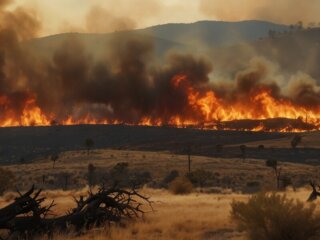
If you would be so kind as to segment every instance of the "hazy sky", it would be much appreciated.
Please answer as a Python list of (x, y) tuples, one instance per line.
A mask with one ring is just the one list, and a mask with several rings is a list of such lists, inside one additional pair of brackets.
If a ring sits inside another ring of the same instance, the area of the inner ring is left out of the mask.
[(307, 22), (320, 22), (320, 16), (318, 19), (318, 13), (320, 10), (320, 0), (16, 0), (14, 5), (23, 5), (36, 10), (42, 22), (42, 35), (46, 35), (56, 33), (69, 31), (90, 32), (104, 32), (143, 27), (170, 22), (193, 22), (199, 20), (207, 19), (233, 21), (252, 19), (259, 19), (282, 23), (294, 23), (300, 20)]

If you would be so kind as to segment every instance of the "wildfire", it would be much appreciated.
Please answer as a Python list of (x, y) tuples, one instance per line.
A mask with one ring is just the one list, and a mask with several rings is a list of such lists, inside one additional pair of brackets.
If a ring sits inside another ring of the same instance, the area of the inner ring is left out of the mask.
[[(274, 98), (270, 89), (258, 89), (248, 96), (233, 102), (218, 97), (216, 93), (211, 89), (195, 89), (189, 81), (187, 75), (180, 74), (175, 76), (171, 80), (171, 85), (173, 90), (185, 94), (186, 98), (186, 102), (180, 112), (171, 116), (165, 120), (160, 116), (144, 116), (137, 122), (125, 122), (120, 119), (96, 119), (89, 112), (85, 117), (77, 118), (71, 115), (63, 119), (59, 119), (54, 113), (45, 113), (38, 105), (35, 97), (31, 95), (24, 103), (20, 111), (16, 111), (13, 104), (8, 96), (0, 96), (0, 109), (2, 114), (0, 117), (0, 127), (19, 126), (47, 126), (55, 123), (65, 125), (92, 124), (122, 124), (152, 126), (158, 126), (169, 125), (179, 127), (194, 127), (210, 129), (240, 130), (261, 131), (299, 132), (309, 130), (320, 130), (320, 112), (313, 109), (307, 109), (303, 107), (294, 105), (290, 100), (283, 98)], [(270, 127), (266, 127), (266, 122), (270, 119), (288, 119), (284, 126), (278, 127), (272, 127), (274, 123), (271, 120)], [(244, 125), (239, 127), (241, 120)], [(292, 123), (288, 120), (294, 120)]]

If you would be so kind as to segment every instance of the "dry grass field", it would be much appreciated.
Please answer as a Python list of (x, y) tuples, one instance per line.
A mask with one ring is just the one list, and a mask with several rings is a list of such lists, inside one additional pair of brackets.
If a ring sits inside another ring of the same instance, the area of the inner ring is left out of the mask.
[[(5, 165), (1, 167), (11, 171), (15, 177), (15, 185), (21, 190), (27, 190), (33, 183), (38, 188), (42, 188), (49, 204), (52, 199), (56, 204), (53, 210), (56, 215), (62, 215), (75, 206), (74, 197), (86, 194), (88, 190), (87, 183), (88, 165), (93, 164), (100, 181), (104, 180), (104, 175), (109, 172), (119, 163), (128, 163), (128, 169), (132, 172), (149, 172), (152, 179), (139, 190), (144, 194), (151, 197), (153, 202), (154, 212), (147, 208), (147, 212), (144, 218), (133, 222), (129, 222), (122, 226), (111, 225), (101, 229), (93, 229), (80, 236), (55, 234), (54, 239), (77, 239), (81, 240), (90, 239), (100, 240), (105, 239), (122, 240), (137, 239), (162, 239), (166, 240), (175, 239), (197, 240), (212, 239), (231, 239), (236, 240), (247, 239), (245, 233), (239, 231), (230, 216), (230, 204), (233, 200), (246, 201), (251, 193), (263, 190), (270, 191), (275, 190), (276, 184), (273, 170), (266, 166), (265, 159), (245, 158), (230, 158), (211, 156), (191, 155), (191, 171), (201, 169), (213, 174), (204, 188), (195, 187), (193, 192), (188, 195), (174, 195), (166, 189), (161, 187), (161, 183), (171, 170), (177, 170), (182, 177), (188, 172), (188, 156), (167, 151), (119, 150), (104, 148), (87, 151), (83, 149), (60, 152), (54, 167), (51, 158), (46, 156), (40, 157), (29, 163), (21, 163)], [(319, 182), (320, 168), (317, 164), (309, 164), (302, 162), (282, 162), (278, 163), (281, 170), (281, 176), (289, 178), (291, 182), (291, 186), (280, 192), (294, 199), (298, 199), (305, 202), (311, 190), (307, 183), (312, 179)], [(290, 137), (278, 139), (270, 139), (246, 142), (247, 147), (255, 147), (262, 144), (267, 148), (286, 148), (290, 143)], [(300, 147), (311, 146), (319, 148), (319, 134), (306, 132), (303, 136), (303, 143)], [(15, 193), (7, 192), (0, 199), (0, 207), (4, 206), (14, 199)], [(237, 145), (229, 145), (233, 147), (240, 147)]]
[[(178, 170), (181, 176), (188, 172), (188, 159), (186, 155), (177, 155), (166, 152), (153, 152), (110, 150), (105, 150), (94, 150), (88, 154), (86, 151), (74, 151), (61, 153), (53, 169), (53, 161), (49, 158), (41, 159), (29, 164), (16, 164), (3, 167), (13, 172), (16, 177), (16, 184), (21, 189), (26, 189), (33, 183), (40, 187), (47, 189), (67, 188), (72, 189), (82, 188), (87, 184), (86, 177), (88, 164), (92, 164), (96, 167), (98, 174), (102, 176), (118, 163), (127, 162), (131, 171), (146, 171), (150, 173), (154, 182), (159, 182), (172, 170)], [(230, 188), (236, 191), (243, 191), (248, 183), (257, 181), (262, 188), (271, 189), (275, 183), (272, 169), (266, 167), (264, 160), (248, 159), (244, 161), (240, 158), (231, 159), (215, 158), (200, 156), (191, 156), (191, 166), (192, 170), (201, 169), (212, 172), (214, 176), (212, 180), (212, 187)], [(289, 163), (279, 163), (282, 170), (282, 174), (291, 178), (292, 182), (295, 187), (303, 187), (311, 178), (318, 179), (320, 168), (305, 164)], [(68, 183), (65, 187), (65, 176), (68, 175)], [(46, 178), (43, 183), (43, 176)]]
[[(248, 198), (248, 195), (237, 194), (229, 192), (218, 194), (193, 193), (189, 195), (174, 195), (165, 190), (145, 189), (141, 189), (142, 193), (152, 197), (154, 212), (148, 212), (143, 220), (139, 220), (121, 227), (117, 226), (107, 226), (103, 229), (95, 229), (85, 232), (83, 236), (63, 235), (56, 233), (54, 239), (60, 240), (64, 239), (81, 240), (94, 239), (98, 240), (107, 239), (119, 240), (142, 239), (160, 239), (169, 240), (173, 239), (190, 240), (197, 240), (208, 239), (217, 240), (229, 239), (235, 240), (246, 239), (245, 233), (238, 231), (235, 224), (230, 217), (230, 204), (233, 200), (244, 201)], [(43, 194), (47, 197), (47, 204), (53, 198), (58, 206), (53, 209), (56, 214), (63, 214), (69, 209), (75, 206), (72, 196), (79, 196), (89, 190), (85, 188), (78, 191), (63, 191), (61, 190), (47, 191)], [(284, 194), (291, 198), (303, 201), (308, 197), (310, 191), (305, 189), (301, 189), (296, 191), (288, 190)], [(0, 199), (0, 205), (3, 206), (12, 200), (14, 194), (8, 193)]]
[[(105, 238), (116, 240), (127, 240), (134, 239), (138, 240), (148, 239), (153, 240), (157, 239), (170, 240), (178, 239), (185, 240), (222, 240), (226, 239), (233, 240), (247, 239), (245, 233), (238, 231), (236, 226), (230, 216), (230, 204), (233, 200), (242, 201), (246, 201), (249, 195), (244, 195), (231, 193), (223, 194), (200, 194), (195, 193), (184, 196), (176, 196), (162, 190), (144, 190), (147, 194), (151, 195), (156, 203), (154, 207), (156, 211), (147, 215), (145, 221), (134, 223), (125, 228), (119, 228), (115, 227), (108, 231), (91, 233), (83, 237), (70, 237), (70, 239), (107, 239)], [(295, 192), (289, 190), (285, 193), (289, 198), (296, 199), (303, 201), (307, 198), (310, 192), (303, 189)], [(320, 202), (318, 206), (320, 209)]]

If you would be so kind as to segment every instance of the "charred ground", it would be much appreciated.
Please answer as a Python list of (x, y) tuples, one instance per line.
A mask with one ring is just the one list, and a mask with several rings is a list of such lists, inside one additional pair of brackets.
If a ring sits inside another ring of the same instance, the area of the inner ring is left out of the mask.
[(178, 154), (186, 154), (190, 146), (192, 155), (226, 158), (242, 158), (241, 145), (246, 146), (245, 158), (268, 159), (274, 159), (283, 161), (298, 162), (310, 162), (317, 163), (320, 159), (319, 132), (301, 133), (302, 141), (296, 149), (292, 149), (291, 142), (296, 133), (229, 131), (216, 131), (187, 128), (161, 127), (129, 126), (123, 125), (80, 125), (76, 126), (27, 127), (0, 128), (0, 159), (2, 164), (10, 164), (22, 162), (31, 162), (48, 157), (55, 153), (69, 151), (86, 150), (85, 140), (89, 138), (93, 140), (95, 149), (131, 150), (144, 151), (165, 151)]

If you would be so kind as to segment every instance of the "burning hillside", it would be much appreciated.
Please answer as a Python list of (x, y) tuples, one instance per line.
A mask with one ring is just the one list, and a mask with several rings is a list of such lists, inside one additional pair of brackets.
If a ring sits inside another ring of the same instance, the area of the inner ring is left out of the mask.
[[(222, 96), (205, 82), (199, 86), (195, 85), (188, 74), (181, 73), (170, 78), (161, 95), (155, 101), (151, 95), (148, 101), (145, 95), (141, 106), (137, 105), (133, 109), (131, 99), (120, 99), (113, 104), (119, 104), (119, 108), (115, 108), (110, 102), (102, 103), (82, 103), (70, 108), (72, 114), (67, 113), (58, 115), (54, 112), (45, 112), (37, 103), (36, 95), (31, 94), (2, 95), (0, 99), (1, 109), (2, 110), (0, 126), (29, 126), (33, 125), (42, 126), (54, 124), (70, 125), (85, 124), (114, 124), (151, 125), (159, 126), (166, 125), (181, 127), (186, 127), (190, 126), (198, 128), (238, 130), (269, 131), (297, 131), (320, 130), (320, 112), (316, 107), (295, 103), (292, 99), (279, 95), (279, 90), (267, 85), (249, 85), (253, 88), (243, 95), (227, 96)], [(251, 79), (252, 72), (238, 83), (247, 84)], [(121, 104), (128, 104), (128, 109), (126, 113), (126, 106)], [(157, 93), (151, 86), (150, 91)], [(61, 102), (61, 109), (64, 110), (64, 106)], [(239, 88), (234, 93), (240, 93)]]
[[(189, 126), (214, 129), (234, 129), (264, 131), (295, 131), (320, 130), (320, 91), (316, 81), (306, 74), (300, 73), (290, 75), (282, 73), (274, 63), (258, 57), (249, 62), (245, 68), (235, 70), (226, 77), (219, 79), (210, 60), (194, 54), (184, 54), (171, 52), (163, 62), (155, 58), (153, 42), (149, 39), (137, 34), (126, 35), (122, 33), (115, 34), (112, 40), (106, 43), (106, 50), (99, 59), (91, 55), (76, 37), (71, 37), (65, 40), (52, 56), (47, 57), (36, 55), (27, 47), (22, 42), (34, 37), (40, 25), (32, 12), (19, 8), (10, 12), (0, 9), (1, 24), (0, 29), (0, 126), (44, 126), (54, 124), (72, 125), (81, 124), (119, 124), (142, 125), (170, 125), (180, 127)], [(267, 124), (270, 119), (279, 124)], [(9, 1), (5, 1), (1, 6)]]

